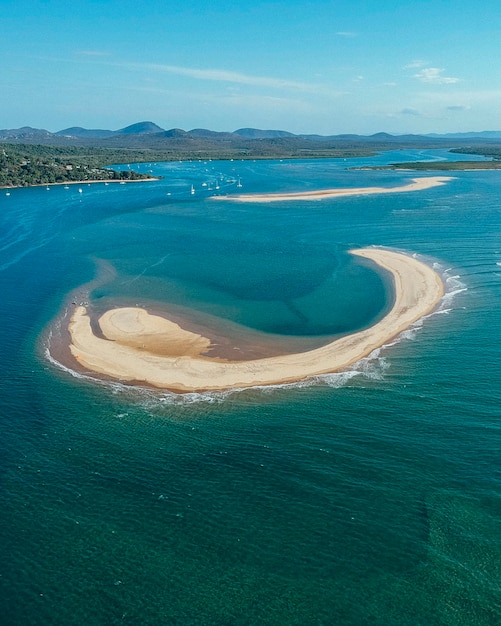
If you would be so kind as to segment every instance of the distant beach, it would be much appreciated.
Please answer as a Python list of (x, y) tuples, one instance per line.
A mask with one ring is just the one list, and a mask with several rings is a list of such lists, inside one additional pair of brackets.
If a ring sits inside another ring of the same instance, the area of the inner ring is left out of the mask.
[(179, 325), (163, 317), (152, 315), (142, 308), (128, 307), (109, 310), (100, 317), (99, 324), (103, 338), (93, 333), (90, 318), (84, 306), (78, 306), (72, 315), (69, 325), (71, 354), (84, 368), (119, 380), (182, 392), (236, 388), (292, 382), (317, 375), (335, 372), (346, 368), (386, 343), (436, 307), (443, 294), (442, 281), (436, 272), (426, 264), (402, 253), (380, 249), (366, 248), (350, 252), (371, 260), (391, 273), (394, 282), (395, 298), (393, 306), (386, 316), (370, 328), (345, 336), (319, 348), (298, 353), (244, 361), (230, 361), (203, 356), (211, 344), (211, 339), (184, 329)]
[(287, 193), (251, 194), (243, 194), (227, 196), (215, 196), (214, 198), (218, 200), (227, 200), (243, 202), (270, 202), (300, 200), (320, 200), (328, 198), (362, 195), (408, 192), (415, 191), (419, 191), (446, 184), (453, 177), (438, 176), (433, 177), (414, 178), (411, 183), (397, 187), (389, 188), (384, 187), (348, 188), (329, 189), (312, 191)]
[(68, 181), (40, 183), (29, 185), (17, 186), (13, 185), (7, 186), (0, 186), (0, 189), (6, 189), (6, 190), (36, 187), (74, 186), (78, 185), (80, 186), (98, 184), (118, 184), (116, 183), (125, 184), (140, 182), (147, 182), (158, 181), (160, 177), (147, 177), (149, 178), (127, 179), (102, 179), (90, 180)]

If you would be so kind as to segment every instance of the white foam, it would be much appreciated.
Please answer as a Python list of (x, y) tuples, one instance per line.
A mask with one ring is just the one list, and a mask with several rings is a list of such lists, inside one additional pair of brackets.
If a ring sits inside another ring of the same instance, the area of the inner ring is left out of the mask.
[(435, 271), (441, 275), (444, 285), (445, 292), (439, 305), (433, 313), (423, 318), (426, 319), (431, 316), (443, 313), (449, 313), (453, 308), (452, 303), (456, 296), (467, 291), (467, 286), (461, 279), (461, 275), (457, 274), (452, 274), (453, 268), (445, 268), (435, 261), (432, 266)]
[(372, 351), (369, 355), (361, 359), (351, 366), (350, 371), (360, 374), (364, 377), (371, 380), (382, 380), (384, 377), (387, 370), (389, 369), (390, 365), (386, 358), (380, 355), (384, 348), (394, 345), (394, 343), (385, 345)]
[(66, 366), (54, 358), (51, 354), (48, 346), (46, 346), (44, 352), (47, 359), (52, 365), (78, 379), (87, 380), (94, 382), (104, 382), (91, 376), (82, 373), (72, 369)]
[[(223, 401), (232, 393), (242, 391), (238, 389), (212, 392), (193, 392), (181, 394), (163, 390), (156, 390), (148, 387), (144, 387), (123, 383), (116, 381), (107, 381), (75, 370), (63, 364), (52, 356), (49, 347), (49, 340), (44, 349), (45, 358), (55, 367), (76, 379), (86, 381), (103, 386), (110, 391), (113, 395), (124, 394), (128, 395), (130, 401), (139, 400), (142, 404), (151, 402), (156, 406), (164, 404), (169, 405), (175, 405), (190, 404), (202, 402), (214, 403)], [(121, 414), (121, 418), (127, 414)]]
[[(461, 293), (467, 291), (467, 287), (461, 280), (461, 276), (458, 274), (451, 275), (452, 268), (445, 269), (438, 263), (434, 261), (433, 268), (441, 275), (444, 284), (445, 292), (439, 304), (435, 310), (419, 319), (389, 342), (378, 348), (369, 355), (351, 366), (350, 370), (361, 374), (367, 378), (374, 380), (382, 380), (390, 366), (390, 364), (385, 357), (381, 356), (384, 351), (402, 341), (415, 341), (418, 332), (423, 326), (426, 321), (435, 316), (450, 314), (453, 310), (452, 303), (456, 296)], [(419, 259), (421, 255), (413, 254), (412, 256)]]
[[(203, 403), (218, 404), (223, 402), (233, 395), (245, 393), (257, 393), (268, 394), (287, 389), (299, 389), (322, 385), (338, 389), (349, 385), (351, 380), (360, 376), (375, 381), (382, 381), (391, 365), (386, 356), (381, 355), (389, 348), (403, 341), (414, 341), (418, 332), (427, 320), (437, 315), (449, 314), (453, 311), (452, 302), (457, 295), (468, 290), (461, 280), (461, 276), (457, 274), (451, 275), (452, 268), (444, 269), (436, 261), (432, 267), (442, 275), (445, 288), (445, 293), (438, 307), (432, 312), (422, 317), (388, 343), (376, 349), (344, 371), (314, 376), (290, 383), (266, 385), (215, 391), (179, 393), (102, 380), (68, 368), (52, 357), (47, 346), (45, 351), (46, 357), (52, 364), (76, 378), (103, 385), (114, 394), (127, 394), (130, 401), (140, 401), (147, 410), (164, 406), (178, 406)], [(418, 254), (413, 254), (413, 258), (419, 258)]]
[(340, 388), (346, 386), (351, 379), (362, 374), (362, 371), (352, 370), (347, 370), (349, 371), (321, 375), (316, 377), (316, 381), (318, 381), (326, 384), (330, 387), (336, 388)]

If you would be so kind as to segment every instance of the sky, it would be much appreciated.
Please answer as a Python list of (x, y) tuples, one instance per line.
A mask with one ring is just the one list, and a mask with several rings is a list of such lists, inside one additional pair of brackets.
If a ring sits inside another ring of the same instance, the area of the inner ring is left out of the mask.
[(30, 126), (55, 132), (72, 126), (115, 130), (140, 121), (152, 121), (163, 128), (204, 129), (231, 131), (244, 127), (324, 134), (389, 132), (393, 134), (501, 130), (501, 3), (497, 0), (253, 0), (149, 0), (145, 2), (126, 0), (37, 0), (0, 0), (0, 129)]

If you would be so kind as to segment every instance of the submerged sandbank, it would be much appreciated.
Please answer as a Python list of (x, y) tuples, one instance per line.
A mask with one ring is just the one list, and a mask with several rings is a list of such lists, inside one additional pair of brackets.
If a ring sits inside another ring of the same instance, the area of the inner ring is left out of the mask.
[(395, 299), (392, 308), (385, 317), (371, 327), (336, 340), (322, 347), (299, 353), (242, 361), (230, 361), (203, 356), (212, 343), (210, 339), (183, 329), (178, 324), (140, 308), (128, 307), (109, 310), (98, 319), (103, 338), (94, 334), (86, 307), (77, 307), (70, 321), (68, 330), (71, 338), (70, 351), (79, 364), (89, 370), (123, 381), (147, 385), (179, 392), (217, 390), (293, 382), (316, 375), (335, 372), (346, 368), (386, 343), (436, 307), (443, 294), (443, 284), (437, 273), (427, 265), (402, 253), (387, 250), (367, 248), (350, 252), (371, 260), (391, 273), (394, 283)]
[(382, 187), (350, 188), (329, 189), (303, 192), (281, 193), (253, 194), (245, 194), (222, 196), (213, 196), (213, 199), (221, 200), (227, 200), (243, 202), (269, 202), (299, 200), (320, 200), (328, 198), (352, 196), (357, 195), (365, 195), (419, 191), (446, 184), (453, 177), (438, 176), (432, 177), (414, 178), (411, 183), (397, 187), (390, 188)]

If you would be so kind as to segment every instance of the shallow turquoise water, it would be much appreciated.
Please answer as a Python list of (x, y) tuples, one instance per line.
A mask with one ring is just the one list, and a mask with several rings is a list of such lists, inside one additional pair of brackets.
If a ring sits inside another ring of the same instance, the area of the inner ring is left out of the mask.
[[(401, 185), (413, 173), (348, 170), (348, 166), (417, 159), (458, 158), (443, 151), (401, 152), (345, 161), (207, 162), (143, 165), (166, 177), (156, 183), (60, 188), (22, 189), (0, 194), (1, 346), (4, 376), (0, 398), (1, 453), (0, 578), (2, 617), (4, 624), (299, 624), (491, 625), (500, 624), (500, 426), (501, 174), (497, 172), (460, 172), (445, 186), (413, 193), (293, 203), (247, 205), (208, 199), (218, 183), (220, 193)], [(310, 342), (367, 325), (384, 312), (391, 294), (383, 276), (347, 255), (348, 249), (379, 244), (418, 254), (443, 273), (448, 292), (439, 311), (349, 372), (291, 386), (226, 393), (176, 395), (135, 389), (74, 376), (46, 358), (44, 338), (71, 292), (102, 274), (88, 296), (96, 312), (114, 303), (144, 304), (193, 314), (198, 321), (250, 327), (265, 336), (283, 335), (291, 345), (305, 336)]]

